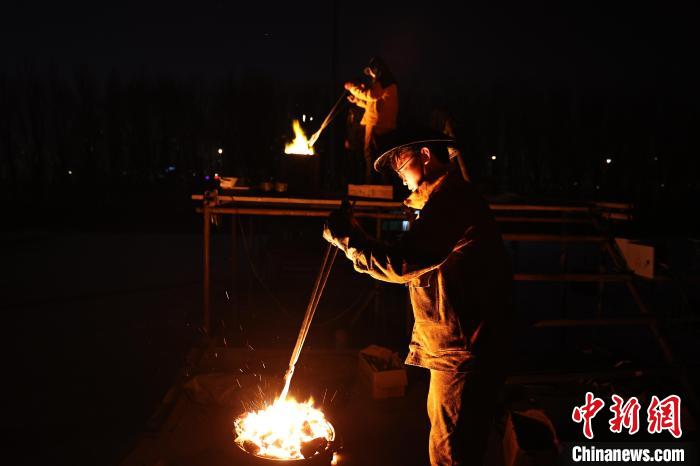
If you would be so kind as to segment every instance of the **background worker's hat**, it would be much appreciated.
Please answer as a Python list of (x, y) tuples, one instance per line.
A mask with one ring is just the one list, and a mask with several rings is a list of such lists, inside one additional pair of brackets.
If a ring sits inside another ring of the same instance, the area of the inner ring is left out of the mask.
[[(411, 148), (418, 150), (422, 147), (440, 147), (451, 148), (459, 150), (459, 145), (456, 139), (438, 131), (430, 128), (418, 127), (420, 128), (408, 128), (399, 130), (393, 138), (392, 148), (386, 151), (377, 158), (373, 164), (375, 171), (382, 173), (390, 173), (396, 170), (396, 162), (398, 158), (404, 150)], [(456, 152), (453, 152), (449, 157), (453, 157)]]

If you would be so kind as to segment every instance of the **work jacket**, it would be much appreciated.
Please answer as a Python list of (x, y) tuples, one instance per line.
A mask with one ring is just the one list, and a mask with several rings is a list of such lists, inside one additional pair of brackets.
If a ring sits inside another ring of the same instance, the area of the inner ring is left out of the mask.
[(347, 90), (355, 97), (355, 104), (365, 109), (362, 119), (360, 123), (366, 127), (374, 127), (377, 134), (382, 134), (396, 128), (398, 111), (398, 89), (396, 84), (391, 84), (385, 88), (378, 82), (374, 82), (368, 89), (363, 86), (354, 85)]
[(509, 259), (496, 224), (486, 203), (478, 194), (471, 183), (464, 181), (459, 171), (451, 171), (432, 183), (423, 183), (415, 194), (422, 195), (423, 199), (417, 202), (420, 212), (418, 219), (397, 243), (389, 245), (367, 237), (349, 239), (346, 255), (352, 260), (355, 269), (376, 279), (408, 286), (414, 317), (414, 325), (406, 363), (436, 370), (462, 372), (478, 368), (481, 363), (504, 365), (508, 356), (511, 340), (512, 302), (512, 273)]

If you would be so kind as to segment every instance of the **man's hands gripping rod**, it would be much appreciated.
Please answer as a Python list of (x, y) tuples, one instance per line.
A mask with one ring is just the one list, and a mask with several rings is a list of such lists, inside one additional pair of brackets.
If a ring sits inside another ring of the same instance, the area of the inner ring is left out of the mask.
[(347, 198), (342, 201), (340, 208), (331, 212), (324, 226), (323, 233), (323, 238), (330, 243), (340, 249), (347, 254), (351, 237), (356, 235), (363, 230), (353, 215), (353, 208), (355, 203), (350, 204)]

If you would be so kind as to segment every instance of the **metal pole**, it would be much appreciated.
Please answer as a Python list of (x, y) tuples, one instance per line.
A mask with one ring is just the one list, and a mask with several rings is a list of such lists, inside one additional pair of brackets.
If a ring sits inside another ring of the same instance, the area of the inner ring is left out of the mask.
[(334, 245), (329, 243), (325, 252), (321, 267), (313, 288), (312, 292), (295, 346), (292, 353), (287, 371), (285, 375), (285, 383), (279, 399), (282, 400), (286, 399), (294, 372), (296, 364), (308, 333), (309, 329), (329, 275), (336, 257), (338, 249)]
[[(236, 295), (236, 265), (237, 231), (237, 220), (238, 216), (234, 214), (231, 217), (231, 290), (230, 297)], [(234, 300), (234, 305), (238, 312), (237, 318), (240, 325), (241, 323), (240, 306), (236, 305), (236, 303)]]
[(207, 202), (205, 200), (203, 208), (203, 234), (204, 238), (203, 253), (203, 328), (205, 335), (210, 335), (210, 244), (211, 222), (211, 213)]
[[(382, 319), (380, 296), (381, 289), (379, 280), (375, 280), (374, 289), (375, 287), (374, 306), (374, 312), (375, 330), (379, 330), (381, 334), (377, 336), (383, 337), (385, 333), (385, 324), (384, 319)], [(375, 236), (377, 240), (381, 240), (381, 219), (376, 217), (375, 232)]]

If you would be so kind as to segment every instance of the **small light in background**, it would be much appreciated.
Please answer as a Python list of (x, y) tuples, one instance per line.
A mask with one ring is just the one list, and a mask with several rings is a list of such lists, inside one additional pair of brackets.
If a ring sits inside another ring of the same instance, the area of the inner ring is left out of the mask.
[(495, 160), (497, 159), (496, 155), (492, 155), (491, 158), (491, 160)]
[(304, 113), (302, 116), (302, 121), (305, 122), (306, 120), (306, 116)]
[(658, 156), (654, 156), (653, 159), (654, 161), (658, 161)]
[(600, 186), (598, 185), (596, 185), (595, 189), (598, 190), (600, 189)]
[(68, 169), (70, 170), (67, 171), (68, 175), (72, 175), (73, 174), (72, 170)]
[(606, 164), (611, 164), (612, 160), (611, 158), (606, 158), (605, 161)]
[(661, 188), (665, 188), (665, 184), (663, 183), (661, 183), (660, 186)]
[(313, 117), (311, 115), (309, 118), (310, 121), (313, 121)]
[(203, 178), (207, 181), (211, 180), (210, 179), (210, 176), (208, 175), (207, 175)]
[(217, 173), (214, 174), (214, 179), (218, 180), (219, 178), (219, 174)]

